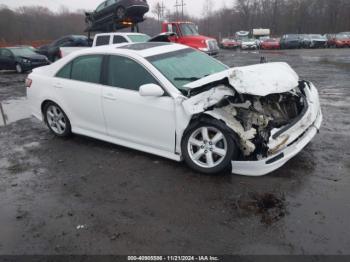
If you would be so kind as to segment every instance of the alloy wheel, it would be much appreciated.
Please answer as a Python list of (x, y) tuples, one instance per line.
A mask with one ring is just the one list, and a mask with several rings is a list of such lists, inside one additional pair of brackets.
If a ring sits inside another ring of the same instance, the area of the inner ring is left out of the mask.
[(204, 168), (212, 168), (217, 166), (224, 161), (228, 148), (227, 141), (223, 133), (214, 127), (201, 127), (193, 132), (188, 141), (187, 149), (190, 157), (193, 162), (197, 165)]
[(65, 133), (67, 126), (67, 122), (64, 114), (60, 108), (54, 105), (50, 105), (47, 110), (46, 115), (48, 124), (52, 130), (54, 132), (59, 135), (63, 135)]

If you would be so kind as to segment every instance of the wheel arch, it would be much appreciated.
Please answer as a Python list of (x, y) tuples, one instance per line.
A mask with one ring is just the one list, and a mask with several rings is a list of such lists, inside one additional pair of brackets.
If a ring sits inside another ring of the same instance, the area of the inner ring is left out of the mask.
[(68, 118), (72, 126), (72, 119), (68, 111), (69, 110), (65, 110), (67, 109), (59, 103), (55, 101), (52, 99), (43, 99), (45, 100), (41, 103), (40, 107), (42, 115), (44, 121), (46, 122), (46, 119), (44, 110), (46, 105), (50, 103), (56, 104), (58, 106), (62, 109)]

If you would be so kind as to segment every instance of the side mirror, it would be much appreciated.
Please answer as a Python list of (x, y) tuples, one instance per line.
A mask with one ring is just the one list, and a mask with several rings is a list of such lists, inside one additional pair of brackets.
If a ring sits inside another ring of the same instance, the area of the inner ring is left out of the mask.
[(165, 92), (164, 91), (159, 85), (153, 84), (145, 84), (140, 87), (139, 92), (140, 96), (147, 97), (159, 97), (163, 96)]

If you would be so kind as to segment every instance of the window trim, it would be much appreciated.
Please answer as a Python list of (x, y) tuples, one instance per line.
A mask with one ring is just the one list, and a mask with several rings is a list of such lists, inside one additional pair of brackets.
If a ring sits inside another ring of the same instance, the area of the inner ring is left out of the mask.
[(139, 90), (135, 90), (118, 87), (108, 85), (109, 72), (108, 68), (109, 64), (109, 60), (111, 56), (117, 56), (129, 59), (133, 61), (144, 68), (157, 82), (158, 86), (159, 86), (163, 89), (164, 93), (163, 98), (164, 96), (168, 97), (172, 97), (168, 91), (166, 89), (163, 84), (159, 79), (159, 78), (154, 75), (143, 63), (136, 59), (127, 55), (121, 54), (109, 54), (104, 56), (107, 57), (103, 60), (103, 64), (102, 68), (103, 72), (102, 71), (101, 77), (103, 76), (101, 83), (102, 85), (107, 86), (112, 88), (116, 88), (122, 90), (139, 93)]

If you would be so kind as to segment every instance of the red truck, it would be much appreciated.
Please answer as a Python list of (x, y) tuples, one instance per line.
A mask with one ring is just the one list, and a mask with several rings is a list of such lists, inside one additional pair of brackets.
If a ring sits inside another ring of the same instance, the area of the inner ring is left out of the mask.
[(205, 36), (200, 35), (197, 27), (194, 23), (190, 22), (164, 22), (162, 25), (162, 33), (166, 33), (168, 32), (172, 33), (176, 33), (176, 36), (170, 38), (170, 41), (173, 42), (189, 46), (193, 48), (197, 49), (210, 55), (215, 55), (219, 53), (219, 48), (217, 40), (213, 38)]

